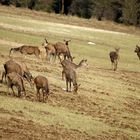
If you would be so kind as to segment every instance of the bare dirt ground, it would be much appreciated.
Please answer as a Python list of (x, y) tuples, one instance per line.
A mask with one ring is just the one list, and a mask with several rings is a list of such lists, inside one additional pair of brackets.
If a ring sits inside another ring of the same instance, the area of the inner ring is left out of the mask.
[[(0, 138), (10, 140), (14, 140), (12, 139), (19, 140), (39, 140), (54, 139), (65, 140), (69, 139), (78, 140), (76, 139), (84, 140), (86, 139), (91, 140), (95, 138), (93, 137), (92, 137), (85, 133), (81, 133), (80, 131), (76, 130), (69, 130), (65, 128), (62, 127), (64, 126), (56, 126), (50, 125), (46, 126), (42, 126), (39, 124), (34, 123), (32, 120), (24, 121), (26, 120), (19, 119), (14, 117), (10, 117), (6, 119), (2, 117), (0, 117)], [(7, 114), (11, 113), (5, 110), (1, 109), (0, 109), (3, 113)], [(15, 115), (19, 115), (20, 114), (15, 112)], [(22, 114), (22, 112), (19, 113)]]

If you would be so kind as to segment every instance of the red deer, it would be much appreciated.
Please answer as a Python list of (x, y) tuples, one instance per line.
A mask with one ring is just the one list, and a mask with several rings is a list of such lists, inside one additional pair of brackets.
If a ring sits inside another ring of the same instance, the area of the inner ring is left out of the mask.
[[(63, 65), (68, 65), (66, 66), (71, 67), (76, 70), (77, 69), (83, 66), (86, 66), (88, 64), (86, 63), (87, 61), (88, 60), (84, 59), (80, 61), (79, 64), (76, 64), (68, 60), (64, 60), (60, 63), (63, 63)], [(63, 68), (62, 75), (62, 80), (64, 80), (64, 73), (65, 75), (64, 70)]]
[(118, 70), (117, 69), (118, 62), (119, 56), (119, 52), (120, 48), (115, 48), (116, 51), (113, 51), (109, 53), (110, 58), (112, 65), (112, 70), (113, 68), (114, 66), (114, 71)]
[(67, 58), (71, 61), (73, 61), (70, 51), (68, 45), (69, 41), (70, 41), (72, 40), (65, 41), (67, 40), (64, 40), (65, 44), (61, 42), (57, 42), (54, 46), (56, 50), (56, 53), (60, 59), (60, 57), (61, 53), (64, 57), (65, 60)]
[(48, 98), (49, 92), (49, 86), (47, 78), (43, 76), (37, 76), (34, 80), (35, 85), (36, 85), (37, 94), (37, 98), (40, 102), (41, 101), (40, 98), (40, 89), (42, 89), (43, 99), (43, 101), (47, 100), (45, 99)]
[(45, 39), (45, 43), (42, 44), (45, 48), (47, 56), (46, 57), (50, 62), (51, 58), (52, 56), (52, 58), (55, 62), (56, 56), (56, 51), (54, 45), (54, 44), (48, 42), (46, 38)]
[(66, 81), (66, 90), (68, 93), (69, 89), (70, 86), (70, 92), (71, 90), (71, 83), (73, 83), (74, 91), (76, 94), (78, 90), (78, 87), (81, 85), (79, 84), (78, 86), (77, 82), (77, 75), (75, 70), (71, 67), (62, 63), (61, 62), (63, 69)]
[(32, 78), (32, 76), (30, 72), (25, 63), (21, 62), (17, 62), (13, 60), (11, 60), (7, 61), (4, 65), (4, 68), (5, 72), (3, 72), (2, 77), (2, 83), (3, 81), (4, 75), (6, 80), (7, 73), (8, 74), (12, 72), (16, 72), (17, 73), (24, 78), (31, 84), (33, 76)]
[(15, 93), (13, 87), (14, 86), (17, 88), (18, 92), (18, 97), (21, 97), (22, 94), (26, 95), (25, 94), (25, 90), (22, 77), (17, 73), (13, 72), (12, 72), (8, 74), (7, 73), (8, 83), (8, 90), (10, 86), (10, 89), (11, 87), (14, 97), (15, 95)]
[(137, 55), (140, 61), (140, 48), (137, 44), (134, 52), (138, 54)]
[(22, 53), (20, 54), (25, 54), (26, 56), (26, 54), (30, 55), (34, 54), (37, 58), (39, 58), (40, 52), (39, 48), (35, 46), (23, 45), (23, 46), (15, 48), (11, 48), (9, 54), (10, 57), (12, 51), (16, 52), (15, 51)]

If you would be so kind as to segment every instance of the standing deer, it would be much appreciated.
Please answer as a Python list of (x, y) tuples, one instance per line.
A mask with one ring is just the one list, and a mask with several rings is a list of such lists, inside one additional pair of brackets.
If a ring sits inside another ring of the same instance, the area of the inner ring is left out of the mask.
[[(112, 65), (112, 69), (114, 69), (115, 72), (117, 69), (118, 62), (119, 58), (119, 52), (120, 48), (115, 48), (115, 51), (110, 52), (109, 54)], [(113, 68), (113, 67), (114, 67), (115, 68)]]
[(54, 45), (56, 52), (56, 53), (60, 59), (60, 57), (61, 53), (64, 57), (65, 60), (66, 58), (70, 60), (71, 61), (73, 61), (70, 51), (68, 45), (71, 40), (66, 41), (66, 40), (63, 41), (66, 43), (58, 42)]
[(70, 66), (65, 64), (66, 63), (61, 63), (63, 68), (64, 76), (65, 74), (66, 84), (66, 90), (68, 93), (69, 89), (70, 86), (70, 92), (71, 90), (71, 83), (73, 83), (74, 91), (76, 94), (78, 90), (78, 87), (81, 86), (77, 84), (77, 75), (75, 70)]
[(41, 44), (45, 47), (46, 53), (46, 57), (50, 62), (51, 58), (55, 61), (56, 57), (56, 51), (54, 45), (54, 44), (48, 42), (46, 38), (45, 39), (45, 43)]
[(26, 54), (30, 55), (34, 54), (37, 58), (39, 58), (40, 52), (39, 48), (35, 46), (23, 45), (23, 46), (15, 48), (11, 48), (9, 54), (10, 57), (12, 51), (15, 52), (17, 52), (15, 51), (22, 53), (20, 54), (25, 54), (26, 56)]
[(37, 76), (34, 80), (35, 85), (36, 85), (37, 94), (37, 98), (40, 102), (41, 101), (40, 96), (40, 89), (42, 89), (43, 99), (43, 101), (47, 100), (45, 99), (48, 98), (49, 92), (49, 86), (47, 78), (42, 76)]
[(13, 87), (14, 86), (17, 88), (18, 92), (18, 97), (20, 97), (23, 93), (25, 96), (25, 90), (22, 77), (17, 73), (16, 72), (12, 72), (8, 74), (7, 73), (8, 85), (8, 90), (10, 86), (10, 89), (11, 87), (14, 97), (15, 95), (15, 93)]
[[(64, 60), (60, 63), (63, 63), (63, 65), (68, 65), (66, 66), (71, 67), (76, 70), (77, 69), (81, 67), (82, 67), (87, 65), (86, 61), (87, 63), (87, 59), (83, 59), (78, 63), (80, 64), (76, 64), (68, 60)], [(64, 80), (64, 76), (65, 72), (64, 74), (64, 68), (62, 71), (62, 80)]]
[(140, 61), (140, 48), (137, 44), (134, 52), (138, 54), (137, 55)]

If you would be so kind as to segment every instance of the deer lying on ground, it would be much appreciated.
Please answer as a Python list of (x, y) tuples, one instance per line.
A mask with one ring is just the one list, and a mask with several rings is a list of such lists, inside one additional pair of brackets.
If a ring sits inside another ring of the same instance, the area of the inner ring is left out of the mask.
[(66, 43), (58, 42), (54, 45), (56, 52), (56, 53), (60, 59), (60, 57), (61, 53), (64, 57), (65, 60), (66, 58), (70, 60), (71, 61), (73, 61), (71, 54), (69, 49), (68, 44), (71, 40), (66, 41), (66, 40), (63, 41)]
[(36, 85), (37, 94), (37, 98), (40, 102), (41, 101), (40, 98), (40, 89), (42, 89), (43, 99), (43, 101), (47, 100), (45, 99), (48, 98), (49, 92), (49, 87), (47, 78), (42, 76), (37, 76), (34, 80), (35, 85)]
[(33, 78), (30, 72), (25, 63), (21, 62), (17, 62), (13, 60), (11, 60), (7, 61), (4, 65), (4, 70), (5, 70), (2, 74), (2, 83), (3, 81), (4, 76), (6, 80), (7, 73), (8, 74), (12, 72), (18, 73), (21, 77), (25, 78), (31, 85), (32, 81), (32, 77)]
[(30, 55), (34, 54), (37, 58), (39, 58), (40, 52), (39, 48), (35, 46), (23, 45), (23, 46), (15, 48), (11, 48), (9, 54), (10, 57), (12, 51), (15, 52), (20, 52), (21, 54), (25, 54), (26, 56), (26, 54)]
[(14, 86), (17, 88), (18, 92), (18, 97), (21, 97), (22, 94), (26, 95), (25, 94), (25, 90), (22, 77), (17, 73), (13, 72), (12, 72), (8, 74), (7, 73), (8, 84), (7, 82), (8, 86), (8, 91), (10, 86), (10, 89), (11, 87), (14, 97), (15, 95), (15, 93), (13, 87)]
[(71, 83), (73, 83), (74, 91), (76, 94), (78, 90), (78, 87), (81, 86), (77, 84), (77, 76), (76, 72), (71, 66), (66, 64), (67, 63), (63, 63), (61, 62), (63, 68), (63, 72), (65, 76), (66, 82), (66, 90), (68, 93), (69, 89), (70, 86), (70, 92), (71, 90)]
[[(115, 72), (117, 69), (118, 62), (119, 58), (119, 52), (120, 48), (115, 48), (116, 51), (113, 51), (109, 53), (110, 58), (112, 65), (112, 69), (114, 69)], [(113, 68), (113, 67), (114, 67), (115, 68)]]
[(52, 58), (55, 62), (56, 56), (56, 51), (54, 45), (54, 44), (48, 42), (46, 38), (45, 39), (45, 43), (41, 44), (45, 47), (46, 52), (46, 56), (47, 60), (49, 60), (50, 62), (51, 58), (52, 56)]
[(140, 61), (140, 48), (137, 44), (134, 52), (138, 54), (137, 55)]
[[(82, 59), (79, 63), (80, 64), (76, 64), (68, 60), (64, 60), (60, 63), (64, 63), (62, 64), (66, 66), (67, 65), (69, 67), (71, 67), (76, 70), (77, 69), (83, 66), (86, 66), (88, 64), (86, 62), (88, 61), (86, 59)], [(65, 72), (64, 74), (64, 68), (62, 71), (62, 80), (64, 80), (64, 76)]]

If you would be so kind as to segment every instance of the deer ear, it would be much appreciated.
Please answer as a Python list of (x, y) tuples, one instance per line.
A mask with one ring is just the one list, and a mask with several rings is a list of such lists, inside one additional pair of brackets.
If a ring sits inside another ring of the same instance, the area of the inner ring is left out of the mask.
[(87, 59), (85, 59), (85, 62), (87, 62)]
[(78, 87), (82, 85), (80, 84), (78, 84)]
[(45, 38), (46, 43), (48, 43), (47, 39)]

